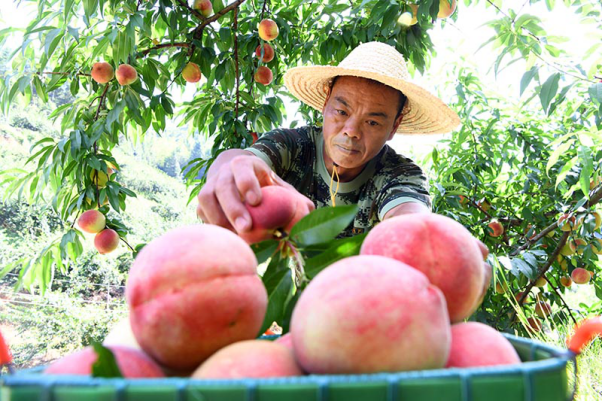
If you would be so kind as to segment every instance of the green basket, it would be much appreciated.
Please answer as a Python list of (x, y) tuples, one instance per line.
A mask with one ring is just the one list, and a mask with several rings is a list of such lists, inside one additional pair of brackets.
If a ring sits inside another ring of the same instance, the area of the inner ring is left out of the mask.
[(233, 380), (202, 380), (182, 378), (147, 379), (110, 379), (75, 376), (41, 375), (41, 369), (20, 372), (0, 378), (0, 401), (225, 401), (408, 401), (564, 401), (572, 399), (574, 392), (569, 389), (567, 363), (572, 360), (575, 368), (575, 356), (572, 352), (515, 336), (505, 335), (515, 348), (523, 361), (520, 365), (460, 369), (456, 368), (405, 372), (356, 375), (311, 375), (299, 377)]

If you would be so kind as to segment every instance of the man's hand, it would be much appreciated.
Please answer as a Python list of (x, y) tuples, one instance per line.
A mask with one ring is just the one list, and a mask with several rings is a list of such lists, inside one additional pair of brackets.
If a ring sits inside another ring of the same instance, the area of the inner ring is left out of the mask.
[(283, 186), (294, 189), (291, 185), (284, 181), (274, 173), (264, 161), (248, 152), (237, 150), (227, 154), (223, 153), (214, 164), (208, 173), (207, 181), (198, 195), (197, 216), (206, 223), (215, 224), (240, 233), (250, 230), (252, 226), (251, 218), (244, 204), (256, 205), (261, 202), (261, 187), (271, 185)]

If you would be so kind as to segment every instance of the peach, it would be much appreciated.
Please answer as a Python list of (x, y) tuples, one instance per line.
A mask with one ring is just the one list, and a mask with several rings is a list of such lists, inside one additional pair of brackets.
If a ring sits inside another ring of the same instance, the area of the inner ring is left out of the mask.
[(310, 212), (303, 200), (304, 196), (292, 189), (278, 186), (267, 186), (261, 188), (262, 194), (262, 198), (261, 203), (255, 206), (245, 205), (252, 219), (252, 227), (250, 231), (239, 233), (240, 237), (244, 239), (248, 244), (251, 244), (274, 238), (283, 235), (282, 230), (286, 233), (303, 217)]
[(456, 8), (456, 0), (440, 0), (439, 9), (439, 13), (438, 11), (437, 17), (443, 19), (448, 17), (451, 16), (454, 12)]
[[(262, 63), (267, 63), (273, 60), (274, 56), (275, 55), (274, 50), (270, 44), (266, 43), (264, 43), (262, 47), (261, 45), (257, 47), (255, 53)], [(263, 46), (263, 57), (261, 56), (262, 48)]]
[(571, 276), (572, 281), (577, 284), (586, 284), (590, 282), (591, 276), (588, 270), (583, 268), (577, 268), (572, 271)]
[(342, 259), (321, 271), (308, 285), (298, 300), (291, 318), (291, 329), (294, 352), (298, 362), (306, 372), (321, 374), (360, 373), (430, 369), (442, 368), (447, 359), (451, 337), (449, 320), (444, 296), (438, 288), (431, 284), (423, 273), (401, 262), (381, 256), (361, 255)]
[[(109, 180), (110, 174), (108, 174), (100, 170), (92, 170), (90, 174), (90, 178), (93, 184), (98, 187), (101, 188), (105, 187), (107, 183)], [(107, 171), (110, 173), (108, 170)]]
[(275, 342), (281, 344), (290, 348), (290, 349), (294, 349), (293, 348), (292, 334), (290, 332), (278, 337), (275, 341)]
[(602, 225), (602, 216), (597, 212), (592, 212), (595, 222), (594, 225), (594, 231), (599, 229)]
[(398, 24), (403, 27), (410, 27), (413, 20), (413, 17), (412, 13), (408, 11), (401, 14), (397, 20)]
[(490, 210), (491, 206), (491, 205), (487, 199), (483, 199), (478, 202), (477, 201), (477, 206), (479, 206), (482, 210), (486, 212)]
[(476, 240), (465, 227), (450, 218), (435, 213), (430, 214), (411, 214), (393, 217), (380, 223), (368, 233), (362, 245), (360, 255), (380, 255), (392, 258), (405, 263), (424, 273), (435, 286), (439, 287), (445, 296), (450, 318), (452, 323), (461, 321), (468, 317), (476, 310), (482, 291), (484, 280), (483, 257)]
[(506, 284), (502, 284), (502, 283), (498, 281), (496, 284), (496, 293), (499, 294), (503, 294), (508, 290), (508, 286)]
[(416, 25), (415, 24), (419, 21), (417, 20), (418, 10), (418, 5), (416, 4), (410, 4), (409, 6), (411, 10), (412, 16), (412, 21), (411, 19), (410, 26)]
[(267, 292), (256, 272), (257, 260), (252, 250), (239, 236), (224, 228), (215, 225), (203, 224), (177, 228), (166, 233), (147, 244), (136, 257), (130, 270), (126, 290), (126, 297), (129, 308), (131, 327), (137, 341), (145, 352), (166, 367), (182, 371), (195, 369), (207, 358), (222, 347), (235, 342), (255, 338), (259, 333), (267, 309)]
[[(126, 378), (151, 378), (164, 377), (162, 370), (154, 361), (141, 351), (136, 349), (122, 346), (112, 345), (107, 347), (113, 354), (117, 364), (122, 374)], [(44, 372), (45, 374), (64, 375), (90, 375), (92, 372), (92, 366), (96, 361), (98, 356), (93, 347), (87, 347), (54, 361)]]
[(264, 85), (268, 85), (272, 82), (273, 78), (273, 76), (272, 72), (268, 67), (264, 66), (260, 66), (255, 73), (254, 76), (255, 81)]
[(258, 25), (258, 31), (260, 38), (266, 41), (271, 41), (278, 37), (279, 33), (279, 29), (275, 21), (268, 19), (263, 19)]
[(547, 282), (545, 276), (541, 276), (543, 277), (540, 277), (536, 280), (534, 285), (537, 287), (541, 288), (546, 286)]
[(515, 298), (516, 302), (521, 304), (522, 305), (526, 304), (530, 300), (530, 296), (528, 293), (525, 297), (522, 302), (522, 304), (520, 301), (524, 294), (524, 292), (522, 291), (515, 294)]
[(596, 254), (601, 255), (602, 253), (602, 238), (594, 238), (595, 241), (592, 244), (592, 251)]
[(91, 72), (91, 76), (93, 80), (100, 84), (104, 84), (112, 80), (114, 76), (114, 69), (109, 63), (105, 62), (98, 62), (93, 64)]
[(560, 280), (561, 285), (568, 288), (569, 287), (572, 285), (572, 279), (569, 277), (561, 277)]
[(452, 336), (450, 353), (445, 367), (456, 367), (461, 368), (483, 366), (508, 365), (521, 363), (519, 355), (510, 342), (500, 333), (491, 327), (478, 322), (466, 322), (464, 323), (458, 323), (451, 326), (451, 336)]
[(181, 75), (182, 74), (184, 80), (190, 83), (195, 83), (199, 81), (201, 79), (202, 75), (199, 67), (196, 63), (190, 62), (183, 68)]
[(140, 349), (140, 347), (134, 336), (133, 332), (131, 328), (129, 316), (122, 319), (115, 323), (103, 341), (103, 345), (108, 346), (113, 345), (122, 346), (126, 346), (131, 348)]
[(209, 0), (195, 0), (193, 4), (193, 8), (199, 11), (206, 18), (213, 14), (213, 9), (212, 2)]
[(575, 254), (577, 248), (576, 244), (574, 240), (568, 240), (563, 246), (560, 251), (560, 254), (564, 256), (570, 256), (574, 254)]
[(101, 231), (95, 236), (94, 241), (94, 245), (100, 254), (105, 254), (109, 253), (113, 251), (118, 247), (120, 240), (118, 233), (112, 229), (108, 228)]
[(292, 349), (282, 344), (266, 340), (247, 340), (231, 344), (221, 349), (211, 356), (199, 367), (195, 370), (191, 377), (199, 379), (246, 378), (259, 378), (293, 376), (301, 376), (303, 373), (296, 361)]
[(543, 318), (550, 315), (552, 313), (552, 309), (549, 303), (543, 301), (539, 301), (538, 303), (537, 301), (535, 308), (535, 312), (539, 317)]
[(570, 214), (563, 214), (559, 217), (558, 222), (558, 227), (560, 227), (562, 231), (571, 231), (575, 229), (576, 229), (577, 225), (576, 224), (576, 217)]
[(542, 328), (542, 324), (537, 318), (533, 317), (529, 317), (528, 319), (527, 317), (527, 324), (533, 332), (540, 332)]
[(128, 64), (121, 64), (117, 69), (115, 74), (116, 78), (120, 85), (124, 86), (129, 85), (133, 83), (137, 80), (137, 72), (135, 68)]
[(104, 229), (106, 224), (106, 219), (103, 213), (102, 213), (97, 210), (88, 210), (81, 215), (78, 219), (78, 224), (80, 228), (84, 231), (88, 233), (98, 233)]
[(488, 231), (489, 235), (493, 237), (497, 237), (503, 234), (504, 232), (504, 228), (502, 224), (497, 220), (492, 220), (488, 225), (489, 230)]

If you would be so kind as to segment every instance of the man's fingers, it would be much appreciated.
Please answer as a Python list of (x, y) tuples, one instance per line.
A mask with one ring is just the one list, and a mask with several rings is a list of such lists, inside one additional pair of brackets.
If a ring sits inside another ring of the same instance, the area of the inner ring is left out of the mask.
[(232, 226), (240, 233), (250, 230), (252, 225), (251, 218), (241, 199), (241, 195), (230, 177), (226, 177), (225, 179), (220, 180), (216, 183), (215, 192), (216, 198), (225, 216)]
[(212, 190), (205, 191), (201, 191), (198, 196), (199, 205), (197, 207), (197, 215), (202, 219), (204, 223), (213, 224), (235, 231), (222, 209)]

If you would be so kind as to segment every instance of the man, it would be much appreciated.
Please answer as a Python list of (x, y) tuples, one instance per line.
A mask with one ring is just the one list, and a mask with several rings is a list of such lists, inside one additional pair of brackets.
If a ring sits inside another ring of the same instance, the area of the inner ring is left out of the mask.
[(420, 87), (410, 83), (404, 58), (392, 47), (382, 43), (373, 42), (359, 45), (337, 67), (329, 66), (297, 67), (288, 71), (284, 78), (287, 89), (302, 101), (324, 113), (323, 128), (313, 127), (273, 131), (264, 135), (251, 147), (244, 150), (234, 149), (223, 152), (208, 171), (207, 182), (199, 194), (198, 216), (204, 221), (242, 232), (251, 229), (251, 220), (242, 202), (254, 205), (260, 202), (260, 187), (266, 185), (293, 186), (319, 207), (335, 204), (359, 204), (359, 212), (354, 222), (342, 235), (349, 236), (368, 230), (381, 220), (402, 214), (430, 212), (431, 203), (427, 187), (427, 180), (421, 169), (409, 159), (395, 153), (386, 143), (397, 133), (442, 133), (450, 131), (459, 125), (459, 117), (441, 101)]

